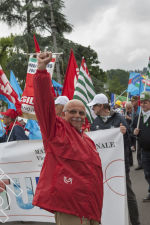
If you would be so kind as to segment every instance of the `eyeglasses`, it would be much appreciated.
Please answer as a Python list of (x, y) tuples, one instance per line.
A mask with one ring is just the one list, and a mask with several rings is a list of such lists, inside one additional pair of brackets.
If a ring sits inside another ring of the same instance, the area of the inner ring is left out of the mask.
[(67, 112), (71, 114), (71, 115), (75, 115), (75, 114), (79, 113), (80, 116), (85, 116), (86, 112), (85, 114), (85, 111), (71, 110), (67, 110), (64, 112)]

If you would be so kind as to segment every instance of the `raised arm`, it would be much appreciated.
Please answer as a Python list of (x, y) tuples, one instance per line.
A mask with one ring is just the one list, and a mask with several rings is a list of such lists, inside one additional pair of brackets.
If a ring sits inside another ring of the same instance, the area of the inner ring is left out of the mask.
[(34, 77), (33, 85), (34, 87), (34, 106), (38, 122), (39, 122), (40, 127), (42, 134), (43, 139), (53, 138), (55, 134), (55, 126), (56, 118), (53, 95), (51, 87), (52, 87), (50, 76), (47, 72), (46, 70), (46, 66), (50, 61), (52, 57), (52, 53), (40, 53), (38, 56), (38, 69)]

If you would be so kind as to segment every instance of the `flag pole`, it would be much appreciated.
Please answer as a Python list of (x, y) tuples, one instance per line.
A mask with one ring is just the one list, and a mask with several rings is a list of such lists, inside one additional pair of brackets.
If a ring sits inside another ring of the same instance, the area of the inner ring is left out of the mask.
[(8, 142), (12, 133), (14, 127), (16, 123), (17, 118), (17, 116), (15, 120), (12, 128), (7, 139), (7, 143)]
[(116, 97), (115, 101), (112, 102), (112, 106), (116, 100), (120, 98), (118, 97), (120, 97), (125, 93), (127, 89), (125, 89), (120, 95)]
[[(41, 53), (22, 53), (30, 56), (34, 55), (33, 56), (35, 55), (36, 56), (40, 54)], [(54, 55), (59, 56), (63, 54), (63, 52), (59, 52), (61, 53), (52, 53), (52, 57)], [(48, 52), (46, 53), (50, 53), (52, 52)]]

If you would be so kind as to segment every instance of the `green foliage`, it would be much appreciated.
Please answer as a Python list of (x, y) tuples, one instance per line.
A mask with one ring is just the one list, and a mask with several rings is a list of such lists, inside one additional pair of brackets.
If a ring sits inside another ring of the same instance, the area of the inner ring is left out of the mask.
[(117, 69), (116, 70), (112, 69), (113, 70), (110, 70), (106, 72), (107, 74), (107, 78), (108, 82), (107, 82), (109, 90), (109, 93), (114, 93), (120, 95), (123, 91), (127, 89), (129, 77), (129, 72), (123, 70)]
[[(21, 24), (24, 28), (25, 26), (24, 33), (33, 33), (40, 30), (41, 31), (46, 30), (50, 32), (51, 34), (51, 23), (50, 8), (49, 1), (45, 0), (27, 0), (21, 1), (23, 0), (2, 0), (0, 4), (0, 20), (5, 22), (10, 26), (16, 25), (17, 24)], [(62, 0), (55, 0), (52, 5), (57, 32), (61, 35), (65, 32), (71, 32), (72, 30), (72, 26), (71, 24), (67, 22), (66, 18), (61, 12), (64, 6), (64, 4)]]
[[(13, 42), (11, 42), (11, 45), (1, 45), (4, 47), (1, 51), (0, 60), (7, 70), (13, 70), (21, 85), (23, 89), (27, 70), (28, 57), (27, 53), (35, 52), (35, 50), (33, 38), (33, 34), (37, 32), (36, 37), (40, 47), (41, 51), (46, 49), (54, 52), (53, 42), (51, 34), (52, 29), (51, 12), (51, 8), (49, 0), (8, 0), (4, 0), (0, 2), (0, 20), (6, 23), (11, 26), (18, 24), (22, 24), (21, 25), (24, 29), (23, 35), (13, 37)], [(62, 14), (62, 10), (64, 6), (64, 0), (51, 0), (52, 4), (55, 23), (56, 27), (55, 26), (58, 49), (58, 52), (63, 52), (64, 54), (59, 59), (61, 67), (62, 81), (64, 77), (68, 62), (71, 48), (73, 49), (77, 62), (77, 63), (80, 68), (81, 61), (83, 56), (84, 56), (91, 76), (96, 90), (96, 92), (103, 92), (103, 86), (106, 81), (106, 74), (100, 68), (100, 63), (98, 60), (97, 54), (90, 46), (86, 47), (68, 40), (64, 38), (63, 33), (72, 31), (72, 25), (67, 21), (66, 17)], [(47, 37), (42, 37), (39, 33), (41, 31), (48, 31), (51, 35)], [(55, 77), (55, 71), (54, 74)]]
[(10, 56), (13, 50), (12, 46), (13, 48), (14, 37), (12, 36), (4, 38), (2, 38), (0, 40), (0, 64), (7, 75), (9, 74), (9, 71), (8, 71), (6, 66), (8, 61), (8, 59)]

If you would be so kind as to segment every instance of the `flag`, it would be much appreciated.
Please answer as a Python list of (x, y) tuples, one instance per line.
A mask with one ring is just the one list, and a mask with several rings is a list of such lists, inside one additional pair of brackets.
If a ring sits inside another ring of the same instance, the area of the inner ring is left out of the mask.
[(63, 86), (54, 80), (52, 78), (52, 84), (55, 91), (56, 96), (60, 96), (62, 93), (62, 88)]
[(87, 117), (89, 122), (92, 123), (93, 120), (95, 116), (94, 116), (93, 112), (87, 105), (87, 103), (91, 102), (93, 99), (96, 93), (95, 92), (91, 77), (88, 71), (87, 64), (86, 66), (85, 60), (86, 59), (82, 58), (81, 66), (80, 68), (79, 75), (75, 90), (73, 98), (76, 99), (81, 100), (84, 104), (86, 108)]
[(10, 83), (13, 88), (17, 94), (20, 101), (21, 99), (21, 97), (22, 93), (23, 93), (21, 88), (18, 82), (17, 81), (15, 76), (12, 70), (10, 72)]
[(40, 139), (41, 141), (42, 138), (40, 128), (36, 120), (28, 120), (25, 126), (25, 128), (29, 130), (29, 139), (36, 140)]
[(22, 114), (21, 109), (21, 102), (19, 101), (17, 93), (16, 93), (10, 84), (10, 83), (3, 71), (0, 65), (0, 95), (4, 96), (5, 97), (12, 103), (15, 105), (17, 113), (19, 114), (17, 115), (21, 115)]
[(144, 89), (143, 81), (142, 83), (143, 78), (140, 73), (131, 72), (129, 76), (129, 79), (127, 91), (128, 92), (133, 96), (134, 95), (140, 95), (141, 91), (142, 93)]
[(143, 79), (142, 82), (144, 86), (145, 91), (150, 91), (150, 79)]
[(149, 59), (147, 69), (147, 73), (146, 74), (149, 79), (150, 77), (150, 56)]
[(4, 129), (5, 125), (3, 124), (3, 120), (1, 116), (0, 117), (0, 137), (4, 135), (5, 131), (5, 127)]
[(77, 82), (79, 74), (79, 69), (77, 65), (75, 57), (72, 49), (71, 48), (69, 60), (67, 68), (64, 82), (63, 87), (62, 94), (63, 96), (67, 96), (69, 99), (70, 101), (73, 97), (76, 83)]
[(34, 35), (34, 39), (35, 49), (36, 53), (39, 53), (40, 52), (40, 48), (35, 36), (35, 33)]
[[(21, 105), (23, 114), (23, 118), (24, 117), (28, 119), (34, 119), (36, 118), (35, 114), (33, 101), (34, 99), (33, 79), (34, 74), (36, 73), (37, 67), (37, 59), (32, 57), (29, 58), (27, 73), (25, 88), (23, 92), (21, 100)], [(52, 57), (52, 61), (48, 64), (46, 68), (48, 73), (49, 73), (52, 78), (53, 71), (54, 69), (55, 61), (56, 57)], [(55, 93), (54, 89), (52, 89), (54, 96), (56, 96)]]

